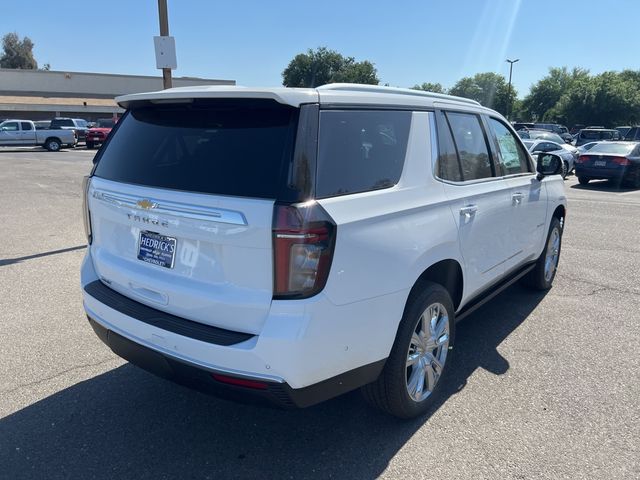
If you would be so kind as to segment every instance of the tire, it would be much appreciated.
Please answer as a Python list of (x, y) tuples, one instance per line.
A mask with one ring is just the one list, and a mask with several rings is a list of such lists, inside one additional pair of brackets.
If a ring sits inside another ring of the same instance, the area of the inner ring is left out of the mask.
[(537, 261), (535, 267), (523, 278), (523, 282), (529, 287), (536, 290), (546, 290), (550, 289), (556, 274), (561, 250), (561, 245), (563, 229), (558, 217), (553, 217), (551, 222), (544, 249)]
[(44, 147), (45, 148), (49, 151), (54, 152), (60, 151), (62, 145), (59, 139), (55, 138), (51, 138), (46, 140)]
[(86, 148), (89, 149), (94, 149), (94, 145), (95, 146), (93, 142), (86, 142)]
[(563, 160), (562, 163), (561, 176), (563, 180), (565, 180), (569, 172), (568, 171), (568, 164), (567, 162)]
[(579, 175), (578, 180), (581, 185), (586, 185), (589, 183), (590, 179), (589, 177), (580, 176)]
[[(369, 404), (395, 417), (406, 419), (422, 415), (427, 412), (437, 397), (446, 378), (451, 358), (455, 329), (454, 307), (449, 293), (441, 285), (428, 282), (420, 290), (415, 292), (409, 297), (391, 352), (379, 377), (375, 382), (362, 387), (362, 393)], [(427, 317), (436, 318), (435, 329), (432, 322), (428, 321)], [(421, 331), (430, 335), (428, 340), (425, 335), (417, 335)], [(414, 363), (407, 367), (410, 357)], [(422, 383), (422, 391), (418, 388)]]

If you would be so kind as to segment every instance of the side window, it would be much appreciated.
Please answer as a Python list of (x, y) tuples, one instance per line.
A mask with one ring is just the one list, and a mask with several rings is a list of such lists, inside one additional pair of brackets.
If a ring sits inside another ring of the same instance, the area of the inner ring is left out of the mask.
[[(511, 132), (503, 123), (498, 120), (493, 118), (489, 118), (489, 123), (492, 131), (496, 138), (499, 151), (498, 156), (498, 161), (505, 175), (524, 173), (529, 172), (529, 164), (527, 154), (515, 138)], [(535, 149), (545, 151), (551, 145), (547, 142), (544, 142)]]
[(7, 122), (2, 125), (2, 129), (4, 130), (11, 131), (17, 131), (19, 130), (19, 126), (18, 122)]
[(393, 186), (398, 182), (404, 165), (412, 114), (408, 111), (366, 111), (347, 110), (343, 111), (321, 111), (320, 115), (318, 157), (316, 191), (318, 198), (322, 198), (386, 188)]
[(24, 131), (28, 130), (32, 130), (32, 125), (28, 122), (21, 122), (21, 129)]
[(453, 136), (462, 169), (462, 175), (464, 181), (487, 178), (494, 176), (491, 160), (480, 121), (479, 117), (474, 114), (448, 112), (446, 114)]
[(438, 141), (438, 153), (437, 176), (444, 180), (456, 181), (458, 182), (463, 181), (462, 169), (460, 164), (449, 125), (443, 113), (439, 111), (436, 115), (436, 121)]

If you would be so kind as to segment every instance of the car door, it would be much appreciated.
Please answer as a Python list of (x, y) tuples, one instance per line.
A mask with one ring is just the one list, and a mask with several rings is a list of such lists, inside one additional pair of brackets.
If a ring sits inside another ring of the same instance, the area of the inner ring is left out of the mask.
[[(486, 119), (498, 165), (497, 166), (509, 188), (509, 215), (510, 232), (505, 238), (504, 246), (507, 256), (504, 266), (507, 273), (538, 257), (542, 238), (546, 234), (547, 193), (543, 182), (538, 180), (533, 164), (524, 147), (513, 132), (502, 120), (494, 117), (487, 117)], [(544, 151), (545, 147), (554, 148), (552, 144), (544, 145), (535, 149)]]
[(505, 250), (503, 243), (509, 234), (510, 186), (502, 179), (497, 177), (480, 116), (474, 113), (446, 112), (436, 112), (439, 149), (438, 165), (435, 174), (443, 183), (444, 191), (458, 229), (459, 244), (464, 262), (464, 299), (468, 299), (498, 280), (504, 274)]
[(22, 145), (33, 145), (36, 140), (35, 130), (32, 123), (28, 122), (20, 122), (21, 129), (19, 135), (19, 143)]
[(20, 127), (19, 122), (15, 121), (8, 121), (3, 123), (0, 129), (0, 145), (7, 146), (14, 146), (19, 143), (20, 135)]

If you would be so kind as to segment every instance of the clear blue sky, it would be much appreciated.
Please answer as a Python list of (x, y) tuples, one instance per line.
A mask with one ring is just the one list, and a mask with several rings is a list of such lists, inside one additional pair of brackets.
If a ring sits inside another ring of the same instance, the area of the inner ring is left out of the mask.
[[(267, 1), (169, 0), (170, 34), (176, 37), (178, 64), (173, 76), (194, 76), (237, 80), (238, 85), (281, 85), (281, 72), (296, 54), (322, 45), (358, 60), (370, 59), (376, 66), (381, 83), (405, 87), (424, 82), (440, 82), (446, 87), (452, 86), (459, 78), (490, 70), (508, 76), (507, 58), (521, 60), (514, 67), (513, 81), (520, 97), (553, 66), (583, 67), (595, 74), (607, 70), (640, 69), (640, 57), (631, 53), (637, 51), (640, 26), (640, 0), (436, 0), (380, 2), (375, 0)], [(92, 2), (84, 0), (31, 0), (13, 2), (3, 1), (0, 5), (0, 34), (14, 31), (30, 37), (35, 43), (35, 56), (40, 65), (50, 63), (53, 70), (157, 75), (152, 37), (158, 34), (157, 0), (107, 0)]]

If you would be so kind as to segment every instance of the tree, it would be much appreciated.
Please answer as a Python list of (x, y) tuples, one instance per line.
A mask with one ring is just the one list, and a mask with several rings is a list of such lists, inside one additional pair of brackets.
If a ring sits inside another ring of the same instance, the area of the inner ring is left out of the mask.
[(21, 40), (16, 32), (5, 34), (2, 40), (4, 54), (0, 58), (0, 68), (25, 69), (37, 69), (38, 66), (33, 54), (34, 43), (26, 36)]
[(517, 97), (517, 93), (512, 84), (510, 95), (508, 89), (508, 84), (503, 76), (492, 72), (478, 73), (472, 77), (465, 77), (461, 79), (449, 90), (449, 94), (472, 99), (478, 101), (483, 105), (496, 110), (506, 116), (509, 104)]
[(378, 84), (377, 72), (373, 64), (368, 61), (356, 62), (353, 57), (346, 57), (335, 51), (329, 50), (325, 47), (321, 47), (316, 50), (309, 49), (306, 53), (296, 55), (282, 73), (284, 86), (291, 87), (314, 87), (326, 84), (340, 82), (371, 84)]
[(540, 80), (530, 88), (530, 92), (523, 101), (522, 106), (522, 110), (523, 116), (529, 119), (541, 121), (546, 120), (551, 121), (556, 120), (552, 117), (558, 113), (553, 110), (556, 105), (562, 96), (569, 91), (574, 83), (590, 78), (588, 70), (577, 68), (570, 71), (565, 67), (561, 68), (550, 68), (548, 75)]
[(426, 82), (419, 85), (417, 84), (410, 88), (415, 90), (419, 90), (431, 92), (436, 93), (442, 93), (442, 94), (446, 93), (446, 89), (439, 83)]

